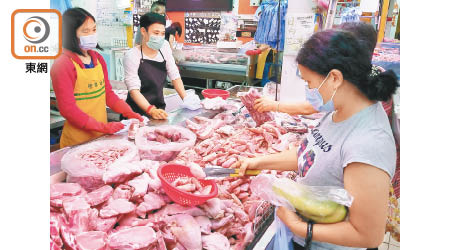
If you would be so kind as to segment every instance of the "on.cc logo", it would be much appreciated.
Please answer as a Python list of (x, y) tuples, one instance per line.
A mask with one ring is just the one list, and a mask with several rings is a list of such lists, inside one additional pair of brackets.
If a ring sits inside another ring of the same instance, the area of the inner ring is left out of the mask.
[(48, 37), (50, 33), (50, 27), (47, 21), (41, 17), (37, 16), (33, 16), (33, 17), (28, 18), (23, 27), (23, 31), (25, 39), (29, 42), (35, 44), (41, 43), (45, 41)]

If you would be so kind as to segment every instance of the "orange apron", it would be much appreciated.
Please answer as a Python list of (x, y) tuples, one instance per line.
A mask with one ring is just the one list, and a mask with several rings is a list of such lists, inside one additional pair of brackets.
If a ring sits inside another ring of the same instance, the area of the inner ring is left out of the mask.
[[(94, 68), (84, 69), (80, 67), (80, 65), (72, 60), (76, 70), (77, 78), (74, 89), (74, 94), (77, 106), (84, 112), (99, 122), (106, 123), (107, 121), (106, 103), (105, 92), (105, 81), (102, 67), (99, 60)], [(103, 135), (102, 133), (81, 129), (76, 127), (66, 120), (65, 122), (60, 141), (60, 146), (61, 148), (78, 144), (88, 141)]]

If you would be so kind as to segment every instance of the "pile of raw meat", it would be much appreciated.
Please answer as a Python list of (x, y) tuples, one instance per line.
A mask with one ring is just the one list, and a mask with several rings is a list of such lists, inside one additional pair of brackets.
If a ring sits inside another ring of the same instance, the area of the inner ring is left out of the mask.
[(258, 112), (254, 109), (255, 101), (260, 98), (262, 97), (258, 90), (254, 88), (250, 88), (250, 90), (246, 93), (238, 93), (242, 102), (245, 106), (253, 119), (256, 123), (258, 127), (259, 126), (268, 121), (272, 121), (274, 118), (272, 112), (264, 112), (262, 113)]
[(133, 161), (139, 160), (139, 157), (137, 147), (132, 143), (125, 140), (108, 140), (106, 144), (105, 141), (95, 141), (71, 150), (64, 155), (61, 161), (61, 167), (63, 171), (67, 173), (67, 181), (79, 183), (86, 191), (91, 191), (105, 184), (104, 180), (105, 176), (111, 175), (110, 172), (119, 170), (125, 168), (126, 164)]
[[(291, 133), (273, 121), (265, 123), (259, 127), (246, 127), (244, 123), (235, 123), (232, 116), (227, 116), (222, 113), (218, 115), (213, 119), (209, 119), (201, 117), (194, 117), (197, 122), (187, 120), (185, 125), (196, 134), (199, 141), (193, 148), (187, 148), (181, 152), (174, 161), (183, 164), (187, 162), (193, 162), (198, 164), (202, 167), (213, 166), (220, 166), (228, 168), (242, 157), (252, 158), (261, 155), (280, 152), (299, 145), (305, 134)], [(307, 132), (307, 129), (300, 131), (303, 133)]]
[(198, 178), (190, 177), (179, 177), (172, 182), (172, 183), (177, 189), (196, 195), (207, 195), (211, 193), (212, 187), (211, 185), (206, 185), (208, 186), (203, 187), (197, 179)]
[(139, 150), (140, 159), (144, 159), (160, 161), (169, 161), (175, 158), (182, 149), (194, 146), (196, 139), (196, 135), (189, 130), (180, 126), (168, 125), (153, 127), (140, 127), (135, 137), (135, 143)]
[[(258, 209), (263, 203), (262, 199), (251, 192), (249, 185), (252, 178), (225, 178), (216, 181), (218, 188), (218, 196), (199, 206), (187, 207), (176, 204), (165, 194), (157, 174), (158, 167), (167, 162), (187, 165), (196, 178), (205, 178), (202, 167), (213, 166), (229, 167), (242, 157), (250, 157), (283, 151), (299, 145), (307, 129), (297, 130), (290, 132), (277, 121), (259, 116), (260, 125), (256, 128), (254, 121), (246, 116), (245, 109), (237, 116), (232, 115), (233, 110), (220, 113), (212, 119), (201, 117), (186, 121), (186, 128), (175, 126), (140, 127), (135, 135), (135, 144), (124, 140), (111, 140), (94, 142), (71, 150), (62, 158), (62, 169), (69, 174), (67, 181), (77, 183), (59, 183), (51, 185), (50, 202), (51, 219), (50, 224), (50, 241), (51, 249), (103, 250), (110, 249), (185, 249), (189, 250), (204, 249), (244, 249), (255, 237), (254, 226), (260, 222), (262, 214)], [(195, 178), (181, 178), (173, 182), (177, 188), (196, 194), (210, 192), (210, 188), (197, 185)], [(252, 90), (242, 99), (248, 104), (258, 97)], [(278, 176), (290, 176), (291, 172), (263, 171)], [(295, 119), (289, 120), (289, 124), (303, 122)]]
[(400, 62), (400, 49), (398, 48), (375, 48), (372, 59), (374, 61), (394, 62)]
[[(186, 207), (173, 203), (163, 190), (156, 173), (160, 163), (154, 161), (145, 160), (130, 163), (135, 171), (128, 174), (122, 174), (120, 179), (115, 179), (113, 183), (104, 185), (98, 189), (88, 192), (76, 183), (58, 183), (50, 185), (50, 210), (51, 214), (50, 227), (50, 241), (51, 249), (81, 249), (85, 250), (102, 249), (185, 249), (189, 250), (214, 249), (220, 250), (233, 249), (243, 249), (254, 239), (253, 225), (258, 220), (256, 210), (261, 203), (260, 199), (252, 194), (249, 188), (249, 179), (243, 178), (230, 178), (219, 181), (219, 193), (217, 197), (209, 200), (204, 204), (194, 207)], [(193, 180), (178, 180), (179, 184), (187, 183)]]
[(182, 49), (185, 56), (185, 60), (191, 62), (207, 63), (218, 64), (229, 64), (246, 65), (248, 58), (244, 55), (238, 55), (235, 53), (221, 53), (214, 50), (201, 48), (203, 50), (190, 50)]

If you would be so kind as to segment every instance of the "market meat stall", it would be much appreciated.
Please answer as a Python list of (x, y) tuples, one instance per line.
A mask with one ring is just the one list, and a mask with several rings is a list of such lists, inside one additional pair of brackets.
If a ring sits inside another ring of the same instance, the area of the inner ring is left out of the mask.
[(244, 85), (253, 85), (253, 80), (255, 77), (256, 71), (257, 55), (250, 56), (244, 55), (240, 55), (235, 52), (220, 52), (217, 48), (209, 46), (184, 46), (182, 51), (184, 55), (185, 59), (178, 63), (180, 73), (181, 77), (185, 77), (208, 80), (205, 88), (213, 88), (212, 83), (213, 80), (217, 80), (231, 82), (238, 82)]
[[(75, 230), (64, 224), (58, 228), (59, 232), (51, 239), (56, 245), (61, 239), (56, 236), (60, 235), (64, 244), (75, 246), (78, 239), (90, 238), (89, 230), (102, 231), (101, 239), (106, 238), (100, 244), (107, 242), (114, 245), (128, 244), (141, 244), (148, 246), (172, 249), (174, 242), (173, 237), (178, 238), (177, 242), (186, 247), (182, 235), (171, 229), (175, 224), (182, 230), (186, 230), (185, 226), (195, 224), (192, 218), (198, 221), (202, 234), (200, 244), (206, 245), (221, 242), (226, 250), (231, 245), (236, 249), (261, 249), (266, 247), (274, 233), (274, 207), (251, 194), (249, 187), (251, 177), (243, 178), (234, 177), (216, 180), (220, 191), (218, 197), (210, 200), (205, 204), (194, 207), (184, 207), (173, 203), (163, 192), (159, 192), (155, 170), (163, 163), (145, 160), (138, 164), (143, 169), (128, 163), (103, 176), (106, 185), (82, 191), (72, 187), (67, 191), (56, 189), (51, 208), (55, 225), (61, 220), (61, 213), (79, 224), (87, 215), (94, 225), (83, 225)], [(167, 121), (150, 121), (148, 125), (158, 128), (169, 125), (180, 125), (189, 129), (197, 135), (198, 140), (194, 147), (181, 151), (173, 161), (187, 166), (192, 164), (203, 167), (208, 165), (229, 166), (240, 156), (249, 157), (283, 150), (303, 136), (289, 132), (272, 121), (267, 122), (259, 127), (252, 125), (250, 116), (245, 110), (235, 117), (230, 114), (243, 104), (238, 101), (229, 99), (229, 106), (235, 106), (229, 110), (176, 110), (170, 113)], [(51, 173), (52, 183), (64, 182), (65, 176), (61, 174), (61, 162), (66, 154), (81, 146), (51, 152)], [(96, 142), (106, 141), (105, 145), (111, 145), (114, 141), (121, 140), (128, 143), (128, 133), (99, 137)], [(139, 235), (146, 230), (154, 238), (127, 243), (126, 235), (133, 234)], [(61, 202), (65, 193), (72, 193), (70, 201)], [(95, 192), (85, 203), (82, 198), (88, 190), (87, 197)], [(150, 183), (147, 190), (140, 185), (146, 181)], [(267, 171), (271, 174), (282, 175), (276, 171)], [(173, 139), (173, 135), (163, 135), (169, 138)], [(114, 190), (108, 184), (113, 183)], [(242, 223), (232, 222), (237, 219)], [(145, 225), (152, 225), (144, 229)], [(197, 249), (195, 245), (190, 249)], [(135, 211), (135, 215), (129, 211)], [(215, 126), (219, 127), (211, 130)]]

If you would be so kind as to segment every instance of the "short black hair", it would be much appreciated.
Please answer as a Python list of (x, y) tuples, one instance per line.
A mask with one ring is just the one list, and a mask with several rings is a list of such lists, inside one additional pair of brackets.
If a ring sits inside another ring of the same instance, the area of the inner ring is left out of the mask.
[(373, 26), (370, 24), (362, 22), (348, 22), (342, 24), (337, 28), (343, 30), (353, 33), (362, 43), (363, 43), (373, 52), (376, 46), (377, 42), (377, 33)]
[[(62, 17), (62, 38), (63, 48), (67, 49), (82, 56), (82, 52), (79, 45), (79, 40), (76, 35), (76, 30), (84, 23), (87, 18), (92, 18), (95, 23), (95, 18), (87, 11), (84, 9), (76, 7), (78, 8), (73, 8), (67, 9), (64, 13)], [(96, 48), (102, 51), (102, 48), (97, 44)]]
[(181, 36), (182, 32), (182, 27), (180, 23), (179, 22), (175, 22), (171, 24), (170, 27), (171, 28), (176, 32), (178, 36)]
[(372, 70), (372, 65), (371, 60), (372, 56), (372, 52), (370, 48), (359, 40), (353, 33), (342, 30), (327, 30), (315, 33), (303, 44), (296, 58), (297, 63), (319, 74), (325, 76), (333, 69), (339, 70), (343, 75), (344, 79), (354, 85), (369, 99), (375, 101), (385, 101), (389, 100), (399, 86), (396, 74), (391, 70), (386, 71), (378, 74), (371, 74)]
[(153, 24), (156, 23), (161, 24), (165, 26), (166, 25), (166, 21), (164, 17), (158, 14), (150, 12), (148, 12), (140, 17), (140, 25), (141, 29), (143, 26), (148, 32), (148, 27)]
[(157, 2), (153, 2), (153, 4), (151, 6), (150, 10), (153, 11), (154, 9), (155, 8), (159, 6), (163, 6), (166, 7), (166, 5), (165, 1), (155, 1)]

